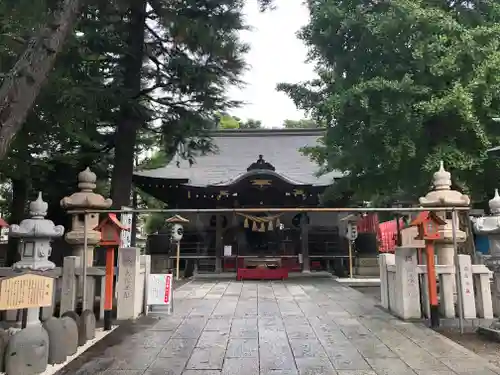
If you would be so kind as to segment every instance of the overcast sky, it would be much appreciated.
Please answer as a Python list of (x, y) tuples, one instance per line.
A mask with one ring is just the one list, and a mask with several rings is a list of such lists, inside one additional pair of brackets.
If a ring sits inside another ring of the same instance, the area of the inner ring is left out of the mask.
[(249, 68), (243, 78), (247, 85), (242, 89), (234, 88), (229, 92), (232, 99), (241, 100), (246, 103), (240, 108), (232, 110), (231, 114), (244, 119), (251, 118), (262, 121), (265, 127), (279, 127), (285, 119), (299, 119), (304, 118), (304, 113), (298, 111), (292, 101), (283, 93), (276, 91), (276, 85), (281, 82), (288, 82), (292, 83), (307, 80), (314, 77), (313, 66), (305, 63), (307, 50), (300, 40), (296, 38), (296, 33), (308, 20), (308, 12), (306, 6), (302, 4), (302, 0), (275, 0), (277, 10), (260, 13), (256, 1), (246, 1), (245, 12), (248, 24), (252, 26), (253, 30), (242, 33), (242, 39), (252, 47), (246, 58)]

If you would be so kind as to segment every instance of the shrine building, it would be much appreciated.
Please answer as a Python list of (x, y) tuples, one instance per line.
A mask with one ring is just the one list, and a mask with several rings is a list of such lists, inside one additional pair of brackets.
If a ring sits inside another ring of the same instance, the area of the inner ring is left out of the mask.
[[(230, 209), (236, 211), (224, 213), (182, 213), (190, 222), (184, 226), (184, 236), (181, 242), (181, 257), (183, 264), (192, 259), (197, 270), (207, 272), (233, 271), (253, 259), (271, 258), (278, 260), (280, 265), (292, 271), (327, 270), (332, 268), (334, 260), (345, 259), (347, 254), (347, 244), (343, 234), (345, 223), (340, 219), (347, 214), (310, 212), (306, 214), (285, 212), (266, 212), (265, 208), (319, 207), (324, 190), (343, 176), (341, 172), (333, 172), (319, 176), (317, 164), (301, 152), (302, 147), (317, 145), (325, 129), (239, 129), (216, 131), (212, 135), (217, 152), (197, 156), (193, 165), (179, 158), (175, 158), (167, 165), (161, 168), (136, 172), (134, 176), (134, 184), (145, 192), (166, 203), (170, 208), (187, 209)], [(154, 241), (150, 241), (148, 246), (150, 254), (166, 254), (169, 248), (166, 236), (160, 236)], [(240, 208), (264, 208), (261, 212), (250, 214), (236, 212)], [(170, 258), (176, 255), (171, 253)]]

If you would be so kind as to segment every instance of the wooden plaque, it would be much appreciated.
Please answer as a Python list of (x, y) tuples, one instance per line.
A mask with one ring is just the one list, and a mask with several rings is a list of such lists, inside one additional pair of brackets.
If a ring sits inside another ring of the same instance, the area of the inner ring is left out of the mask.
[(53, 302), (53, 292), (54, 278), (31, 273), (27, 273), (16, 276), (0, 279), (0, 310), (8, 310), (51, 306)]

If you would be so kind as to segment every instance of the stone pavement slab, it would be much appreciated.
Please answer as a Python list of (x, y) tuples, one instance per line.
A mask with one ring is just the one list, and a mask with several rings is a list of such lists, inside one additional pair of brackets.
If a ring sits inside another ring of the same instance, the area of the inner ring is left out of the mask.
[(500, 374), (500, 370), (473, 353), (422, 325), (400, 321), (377, 307), (374, 300), (357, 291), (344, 286), (331, 279), (302, 278), (280, 282), (196, 280), (183, 286), (174, 292), (174, 314), (169, 316), (162, 308), (155, 308), (152, 317), (156, 320), (115, 345), (109, 347), (71, 374), (78, 375), (327, 375), (487, 375)]

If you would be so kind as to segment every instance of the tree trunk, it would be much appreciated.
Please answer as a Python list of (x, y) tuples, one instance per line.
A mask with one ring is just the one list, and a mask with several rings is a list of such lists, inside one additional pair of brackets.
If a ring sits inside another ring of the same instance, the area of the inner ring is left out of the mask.
[[(10, 211), (11, 211), (10, 224), (19, 224), (25, 217), (26, 205), (28, 198), (28, 183), (26, 179), (12, 179), (12, 201)], [(15, 262), (19, 260), (18, 247), (18, 239), (9, 237), (5, 266), (8, 267), (12, 266)]]
[(30, 41), (26, 50), (21, 56), (14, 66), (6, 75), (0, 90), (0, 160), (4, 159), (16, 134), (21, 128), (40, 91), (55, 63), (57, 55), (61, 50), (71, 31), (80, 9), (80, 0), (64, 0), (61, 9), (55, 13), (53, 19)]
[[(138, 215), (137, 213), (133, 213), (132, 218), (132, 225), (130, 229), (131, 231), (131, 247), (135, 247), (137, 241)], [(132, 193), (132, 208), (137, 209), (138, 199), (138, 194), (136, 189), (134, 189)]]
[[(135, 103), (124, 103), (120, 110), (120, 120), (117, 127), (115, 135), (115, 151), (114, 166), (112, 174), (111, 197), (113, 201), (113, 206), (118, 209), (122, 206), (129, 206), (130, 202), (134, 164), (135, 147), (138, 131), (141, 125), (143, 119), (137, 108), (133, 108)], [(144, 51), (144, 34), (146, 19), (146, 0), (130, 0), (130, 19), (128, 27), (128, 39), (127, 44), (129, 49), (122, 59), (124, 89), (129, 95), (129, 100), (139, 95), (141, 88), (142, 67)]]

